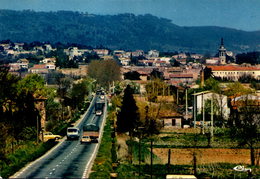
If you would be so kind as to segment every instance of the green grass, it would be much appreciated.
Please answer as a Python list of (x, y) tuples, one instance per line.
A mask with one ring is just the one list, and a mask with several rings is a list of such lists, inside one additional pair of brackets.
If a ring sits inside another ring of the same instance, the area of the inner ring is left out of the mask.
[(232, 148), (237, 147), (236, 143), (230, 139), (228, 135), (225, 133), (215, 133), (214, 136), (214, 140), (209, 139), (209, 135), (205, 134), (187, 133), (171, 133), (166, 136), (161, 137), (156, 139), (154, 143), (156, 148), (166, 148), (164, 147), (171, 148), (189, 148), (193, 147), (204, 148), (208, 147), (217, 148)]
[(0, 161), (0, 169), (1, 173), (0, 174), (3, 178), (7, 178), (14, 174), (14, 173), (18, 171), (27, 164), (27, 163), (32, 161), (43, 155), (45, 153), (57, 143), (53, 141), (49, 141), (45, 143), (41, 143), (37, 144), (34, 142), (30, 141), (26, 143), (18, 149), (12, 154), (6, 155), (8, 156), (4, 159)]
[[(9, 154), (4, 158), (0, 155), (1, 160), (0, 161), (0, 174), (3, 178), (7, 178), (14, 174), (14, 173), (18, 171), (28, 163), (38, 158), (48, 151), (49, 150), (55, 145), (58, 143), (54, 141), (50, 141), (43, 143), (36, 144), (35, 142), (31, 141), (27, 141), (23, 143), (23, 144), (19, 146), (19, 149), (15, 150), (13, 154)], [(66, 133), (66, 131), (67, 127), (71, 124), (65, 123), (60, 123), (53, 131), (53, 133), (63, 135), (63, 137)], [(71, 120), (71, 122), (74, 122), (79, 119), (80, 115), (80, 111), (79, 111), (72, 116), (74, 116)], [(84, 103), (84, 108), (86, 111), (89, 106), (89, 102), (85, 104)]]
[(112, 147), (111, 128), (111, 126), (109, 120), (107, 120), (104, 130), (103, 136), (101, 142), (97, 156), (94, 162), (94, 164), (92, 168), (93, 172), (91, 173), (89, 177), (90, 179), (99, 178), (110, 178), (110, 174), (112, 171), (112, 156), (111, 152)]
[[(247, 172), (238, 172), (233, 170), (233, 169), (236, 165), (237, 164), (219, 163), (214, 163), (216, 164), (198, 165), (197, 168), (197, 178), (211, 178), (215, 179), (238, 178), (242, 178), (246, 179), (248, 176)], [(165, 179), (167, 174), (173, 174), (192, 175), (194, 174), (193, 167), (192, 165), (170, 165), (168, 168), (168, 165), (154, 164), (152, 167), (152, 172), (153, 178), (160, 179)], [(140, 177), (139, 177), (138, 172), (139, 174), (139, 165), (124, 164), (120, 164), (116, 171), (118, 174), (118, 178), (145, 178), (150, 178), (151, 166), (148, 164), (142, 164), (140, 167)], [(254, 178), (259, 178), (260, 176), (260, 171), (259, 167), (248, 167), (252, 169)]]

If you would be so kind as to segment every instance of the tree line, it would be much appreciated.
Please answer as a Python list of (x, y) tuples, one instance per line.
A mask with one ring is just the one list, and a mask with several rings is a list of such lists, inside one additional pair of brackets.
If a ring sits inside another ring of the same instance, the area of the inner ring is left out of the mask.
[(192, 51), (198, 53), (204, 53), (210, 51), (215, 52), (218, 47), (218, 42), (221, 37), (225, 39), (230, 50), (235, 50), (244, 52), (243, 46), (247, 45), (252, 50), (258, 49), (260, 32), (248, 32), (225, 28), (217, 27), (183, 27), (173, 24), (170, 20), (153, 16), (149, 14), (143, 15), (126, 14), (112, 15), (96, 15), (85, 13), (65, 11), (49, 12), (38, 12), (27, 10), (21, 11), (1, 10), (0, 25), (0, 29), (1, 33), (0, 40), (8, 39), (19, 42), (29, 42), (38, 41), (56, 43), (56, 42), (67, 43), (73, 43), (82, 44), (95, 47), (102, 45), (112, 49), (124, 49), (131, 50), (142, 49), (146, 51), (152, 49), (156, 49), (162, 51)]

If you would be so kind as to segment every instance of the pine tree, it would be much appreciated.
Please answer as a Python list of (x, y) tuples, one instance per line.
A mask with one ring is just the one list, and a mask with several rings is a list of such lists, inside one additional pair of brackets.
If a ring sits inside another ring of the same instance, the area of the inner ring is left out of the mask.
[(138, 108), (136, 104), (136, 102), (133, 96), (133, 91), (129, 85), (128, 85), (124, 91), (124, 95), (122, 103), (121, 110), (118, 114), (117, 119), (117, 131), (120, 132), (128, 132), (131, 134), (134, 130), (134, 129), (138, 127), (139, 121), (139, 115)]

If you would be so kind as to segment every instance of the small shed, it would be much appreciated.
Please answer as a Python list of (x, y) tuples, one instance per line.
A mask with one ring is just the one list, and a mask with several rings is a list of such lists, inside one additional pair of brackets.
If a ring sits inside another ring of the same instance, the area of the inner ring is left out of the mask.
[(166, 129), (171, 129), (182, 128), (183, 124), (183, 116), (166, 116), (168, 117), (164, 117), (162, 118), (163, 124), (163, 128)]

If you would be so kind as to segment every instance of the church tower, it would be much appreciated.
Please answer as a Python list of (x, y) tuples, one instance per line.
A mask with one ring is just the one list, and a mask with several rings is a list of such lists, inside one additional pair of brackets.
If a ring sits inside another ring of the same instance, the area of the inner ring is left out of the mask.
[(224, 46), (224, 42), (222, 37), (221, 39), (221, 44), (219, 48), (219, 54), (220, 64), (226, 64), (226, 50)]

